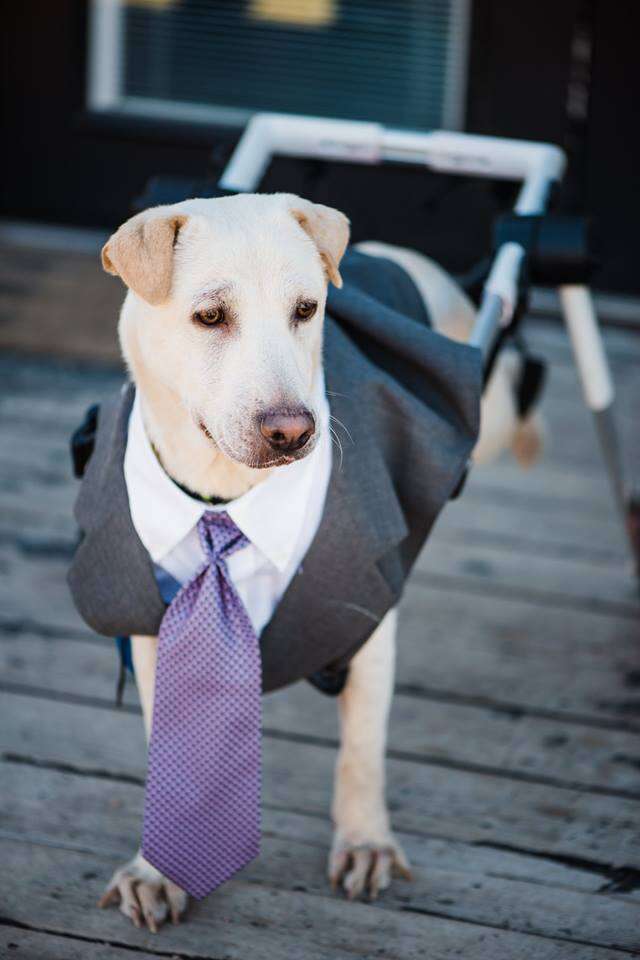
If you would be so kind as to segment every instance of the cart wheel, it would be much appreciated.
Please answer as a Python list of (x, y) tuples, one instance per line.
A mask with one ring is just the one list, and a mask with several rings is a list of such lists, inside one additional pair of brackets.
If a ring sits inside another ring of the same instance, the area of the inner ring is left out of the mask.
[(636, 492), (629, 498), (627, 506), (627, 526), (629, 539), (633, 553), (637, 578), (640, 580), (640, 493)]

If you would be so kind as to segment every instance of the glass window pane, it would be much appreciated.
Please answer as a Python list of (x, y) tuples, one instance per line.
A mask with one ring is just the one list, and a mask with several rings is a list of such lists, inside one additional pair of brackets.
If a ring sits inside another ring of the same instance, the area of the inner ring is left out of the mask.
[(94, 7), (118, 8), (118, 25), (110, 30), (94, 28), (92, 58), (101, 60), (103, 75), (111, 59), (117, 79), (111, 82), (109, 97), (94, 97), (94, 105), (176, 113), (178, 105), (196, 107), (202, 118), (244, 120), (248, 114), (262, 110), (376, 121), (389, 125), (422, 129), (460, 126), (469, 11), (467, 0), (315, 0), (141, 0), (122, 4), (109, 0), (94, 0)]

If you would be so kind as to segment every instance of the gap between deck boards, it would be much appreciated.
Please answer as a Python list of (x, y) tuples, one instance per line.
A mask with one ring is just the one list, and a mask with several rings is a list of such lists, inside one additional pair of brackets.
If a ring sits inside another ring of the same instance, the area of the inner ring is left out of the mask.
[[(398, 828), (410, 832), (433, 831), (451, 836), (456, 831), (460, 840), (496, 842), (532, 848), (631, 866), (640, 855), (635, 827), (640, 806), (637, 800), (589, 794), (562, 787), (536, 784), (487, 774), (482, 776), (459, 769), (408, 763), (404, 760), (388, 758), (388, 786), (391, 814)], [(45, 764), (91, 779), (96, 773), (105, 781), (123, 776), (135, 784), (141, 782), (145, 766), (144, 735), (138, 719), (128, 714), (96, 716), (92, 708), (51, 702), (45, 710), (34, 709), (32, 698), (16, 696), (3, 737), (5, 754), (27, 767)], [(332, 775), (335, 760), (333, 750), (280, 738), (266, 738), (264, 756), (265, 800), (271, 804), (290, 805), (292, 797), (309, 810), (325, 813), (329, 806)]]
[[(518, 769), (508, 769), (499, 766), (452, 759), (425, 752), (420, 753), (389, 747), (386, 752), (387, 758), (428, 766), (432, 766), (527, 783), (550, 786), (597, 795), (624, 798), (631, 800), (640, 800), (640, 789), (632, 790), (619, 787), (607, 787), (540, 773), (531, 773)], [(11, 694), (27, 696), (42, 700), (141, 715), (140, 707), (130, 704), (123, 704), (119, 707), (114, 702), (94, 696), (53, 691), (46, 688), (0, 681), (0, 691)], [(338, 739), (263, 725), (262, 735), (271, 739), (314, 746), (326, 749), (337, 750), (339, 743)]]
[[(575, 872), (590, 874), (602, 878), (602, 885), (592, 890), (580, 892), (616, 895), (640, 891), (640, 868), (629, 865), (613, 865), (591, 858), (575, 855), (555, 853), (497, 841), (481, 840), (462, 841), (458, 838), (416, 830), (404, 829), (396, 832), (405, 844), (415, 841), (427, 841), (474, 850), (483, 850), (553, 864)], [(103, 780), (143, 790), (145, 786), (144, 778), (114, 774), (96, 770), (86, 770), (67, 764), (34, 760), (16, 755), (2, 755), (0, 761), (8, 766), (26, 767), (33, 770), (98, 781)], [(111, 856), (115, 859), (123, 854), (105, 851), (98, 847), (64, 840), (57, 830), (54, 838), (31, 833), (23, 834), (0, 828), (0, 840), (24, 842), (57, 849)], [(283, 814), (287, 817), (316, 820), (324, 826), (329, 825), (326, 814), (298, 808), (294, 805), (284, 805), (263, 802), (263, 811), (267, 814)], [(320, 848), (328, 853), (328, 844), (321, 842), (313, 835), (302, 838), (296, 834), (296, 841)], [(503, 877), (511, 881), (541, 883), (541, 879), (523, 875), (515, 875), (511, 872)], [(268, 827), (263, 830), (263, 836), (288, 840), (288, 833)], [(581, 890), (575, 884), (547, 881), (552, 886)], [(498, 876), (494, 869), (493, 875)]]

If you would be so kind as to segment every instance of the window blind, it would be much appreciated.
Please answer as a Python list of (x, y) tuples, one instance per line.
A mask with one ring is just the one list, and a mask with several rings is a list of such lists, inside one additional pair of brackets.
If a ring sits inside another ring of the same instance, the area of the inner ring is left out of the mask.
[(251, 113), (262, 110), (376, 121), (387, 125), (423, 129), (438, 127), (456, 128), (462, 126), (469, 0), (136, 0), (94, 0), (89, 101), (93, 107), (243, 124)]

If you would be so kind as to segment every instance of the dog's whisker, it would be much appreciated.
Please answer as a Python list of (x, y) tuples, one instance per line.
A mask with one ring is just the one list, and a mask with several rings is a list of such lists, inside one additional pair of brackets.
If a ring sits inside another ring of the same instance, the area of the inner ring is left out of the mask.
[(343, 457), (343, 449), (341, 441), (335, 430), (334, 430), (329, 423), (329, 429), (331, 436), (332, 440), (337, 447), (340, 453), (340, 458), (339, 469), (342, 469)]
[(341, 441), (339, 436), (330, 423), (329, 425), (329, 429), (332, 441), (340, 451), (342, 455), (342, 446)]
[(352, 443), (352, 444), (356, 444), (350, 432), (344, 423), (332, 414), (330, 414), (330, 419), (342, 427)]

